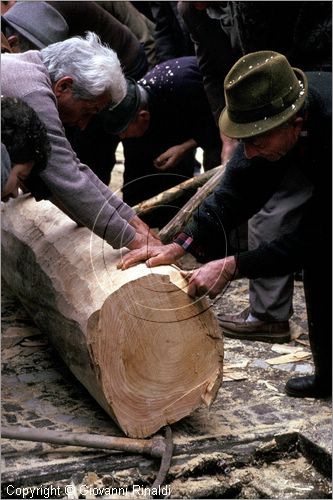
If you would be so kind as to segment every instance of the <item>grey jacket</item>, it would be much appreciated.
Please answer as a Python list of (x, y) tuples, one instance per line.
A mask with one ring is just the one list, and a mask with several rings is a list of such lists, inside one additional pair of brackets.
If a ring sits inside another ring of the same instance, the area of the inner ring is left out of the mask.
[[(53, 194), (63, 205), (73, 219), (92, 230), (114, 247), (118, 248), (126, 246), (134, 239), (135, 231), (128, 223), (135, 215), (134, 211), (102, 183), (90, 169), (79, 161), (66, 138), (57, 108), (57, 103), (52, 87), (48, 72), (38, 51), (29, 51), (21, 54), (2, 54), (1, 91), (4, 96), (21, 98), (33, 108), (46, 126), (51, 146), (51, 155), (46, 169), (40, 173), (40, 177), (51, 193), (51, 202)], [(33, 186), (31, 190), (34, 193)]]

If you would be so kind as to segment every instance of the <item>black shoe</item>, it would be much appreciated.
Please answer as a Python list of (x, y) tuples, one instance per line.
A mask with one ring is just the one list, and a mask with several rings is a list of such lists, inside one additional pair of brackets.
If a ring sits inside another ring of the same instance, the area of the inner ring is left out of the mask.
[(314, 375), (309, 375), (311, 376), (306, 376), (294, 378), (288, 380), (285, 387), (285, 391), (288, 396), (297, 397), (324, 398), (330, 397), (332, 395), (332, 391), (331, 380), (327, 376), (327, 380), (321, 379)]

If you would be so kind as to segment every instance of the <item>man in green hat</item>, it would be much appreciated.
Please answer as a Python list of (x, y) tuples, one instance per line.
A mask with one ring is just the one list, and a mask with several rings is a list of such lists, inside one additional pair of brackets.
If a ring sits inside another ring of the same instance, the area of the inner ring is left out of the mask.
[[(161, 247), (151, 247), (131, 252), (124, 257), (120, 267), (126, 268), (140, 260), (146, 260), (149, 266), (175, 262), (188, 251), (209, 262), (193, 272), (189, 278), (188, 293), (194, 297), (207, 294), (212, 298), (223, 291), (228, 282), (239, 277), (255, 278), (284, 275), (302, 267), (308, 319), (309, 336), (315, 367), (315, 374), (291, 379), (286, 384), (287, 395), (298, 397), (328, 397), (331, 393), (331, 294), (323, 291), (322, 275), (325, 268), (325, 281), (332, 275), (327, 270), (327, 262), (331, 262), (331, 73), (306, 73), (292, 67), (283, 55), (268, 50), (244, 55), (231, 69), (224, 81), (226, 105), (220, 116), (219, 127), (224, 134), (240, 142), (226, 169), (225, 175), (217, 189), (202, 204), (190, 222), (171, 244)], [(285, 227), (269, 241), (264, 242), (255, 249), (231, 256), (227, 254), (226, 236), (230, 230), (252, 217), (284, 183), (286, 190), (296, 178), (311, 188), (311, 195), (302, 208), (298, 224)]]

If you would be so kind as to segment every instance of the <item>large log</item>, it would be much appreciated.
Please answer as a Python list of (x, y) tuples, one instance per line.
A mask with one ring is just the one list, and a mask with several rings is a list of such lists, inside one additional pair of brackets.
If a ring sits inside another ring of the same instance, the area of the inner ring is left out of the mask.
[(186, 285), (179, 271), (170, 266), (148, 269), (144, 264), (122, 271), (115, 269), (122, 252), (112, 248), (85, 228), (80, 228), (52, 204), (45, 201), (37, 203), (27, 195), (11, 201), (2, 207), (2, 274), (40, 329), (45, 332), (73, 373), (128, 436), (141, 438), (149, 436), (163, 426), (177, 421), (190, 413), (203, 403), (211, 405), (221, 384), (223, 345), (218, 325), (206, 300), (195, 301), (186, 294)]

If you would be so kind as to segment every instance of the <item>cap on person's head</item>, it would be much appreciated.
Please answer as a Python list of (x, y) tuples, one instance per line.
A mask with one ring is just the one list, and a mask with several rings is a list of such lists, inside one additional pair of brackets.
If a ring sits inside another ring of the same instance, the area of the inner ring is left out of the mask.
[(127, 92), (125, 97), (116, 106), (105, 109), (100, 113), (100, 115), (103, 121), (104, 129), (107, 133), (115, 135), (119, 134), (126, 130), (130, 123), (135, 117), (141, 103), (139, 86), (134, 79), (127, 78)]
[(7, 150), (5, 145), (1, 142), (1, 191), (3, 191), (9, 177), (11, 169), (11, 161)]
[(306, 76), (300, 69), (291, 67), (285, 56), (274, 51), (262, 51), (248, 54), (239, 59), (229, 72), (224, 81), (224, 89), (226, 105), (219, 118), (219, 126), (222, 133), (229, 137), (239, 139), (259, 135), (279, 126), (287, 121), (300, 110), (306, 99), (308, 86)]
[(17, 32), (31, 42), (39, 49), (41, 49), (53, 43), (61, 41), (68, 37), (69, 29), (67, 23), (58, 11), (46, 2), (38, 1), (26, 1), (22, 2), (17, 2), (2, 16), (5, 22)]

